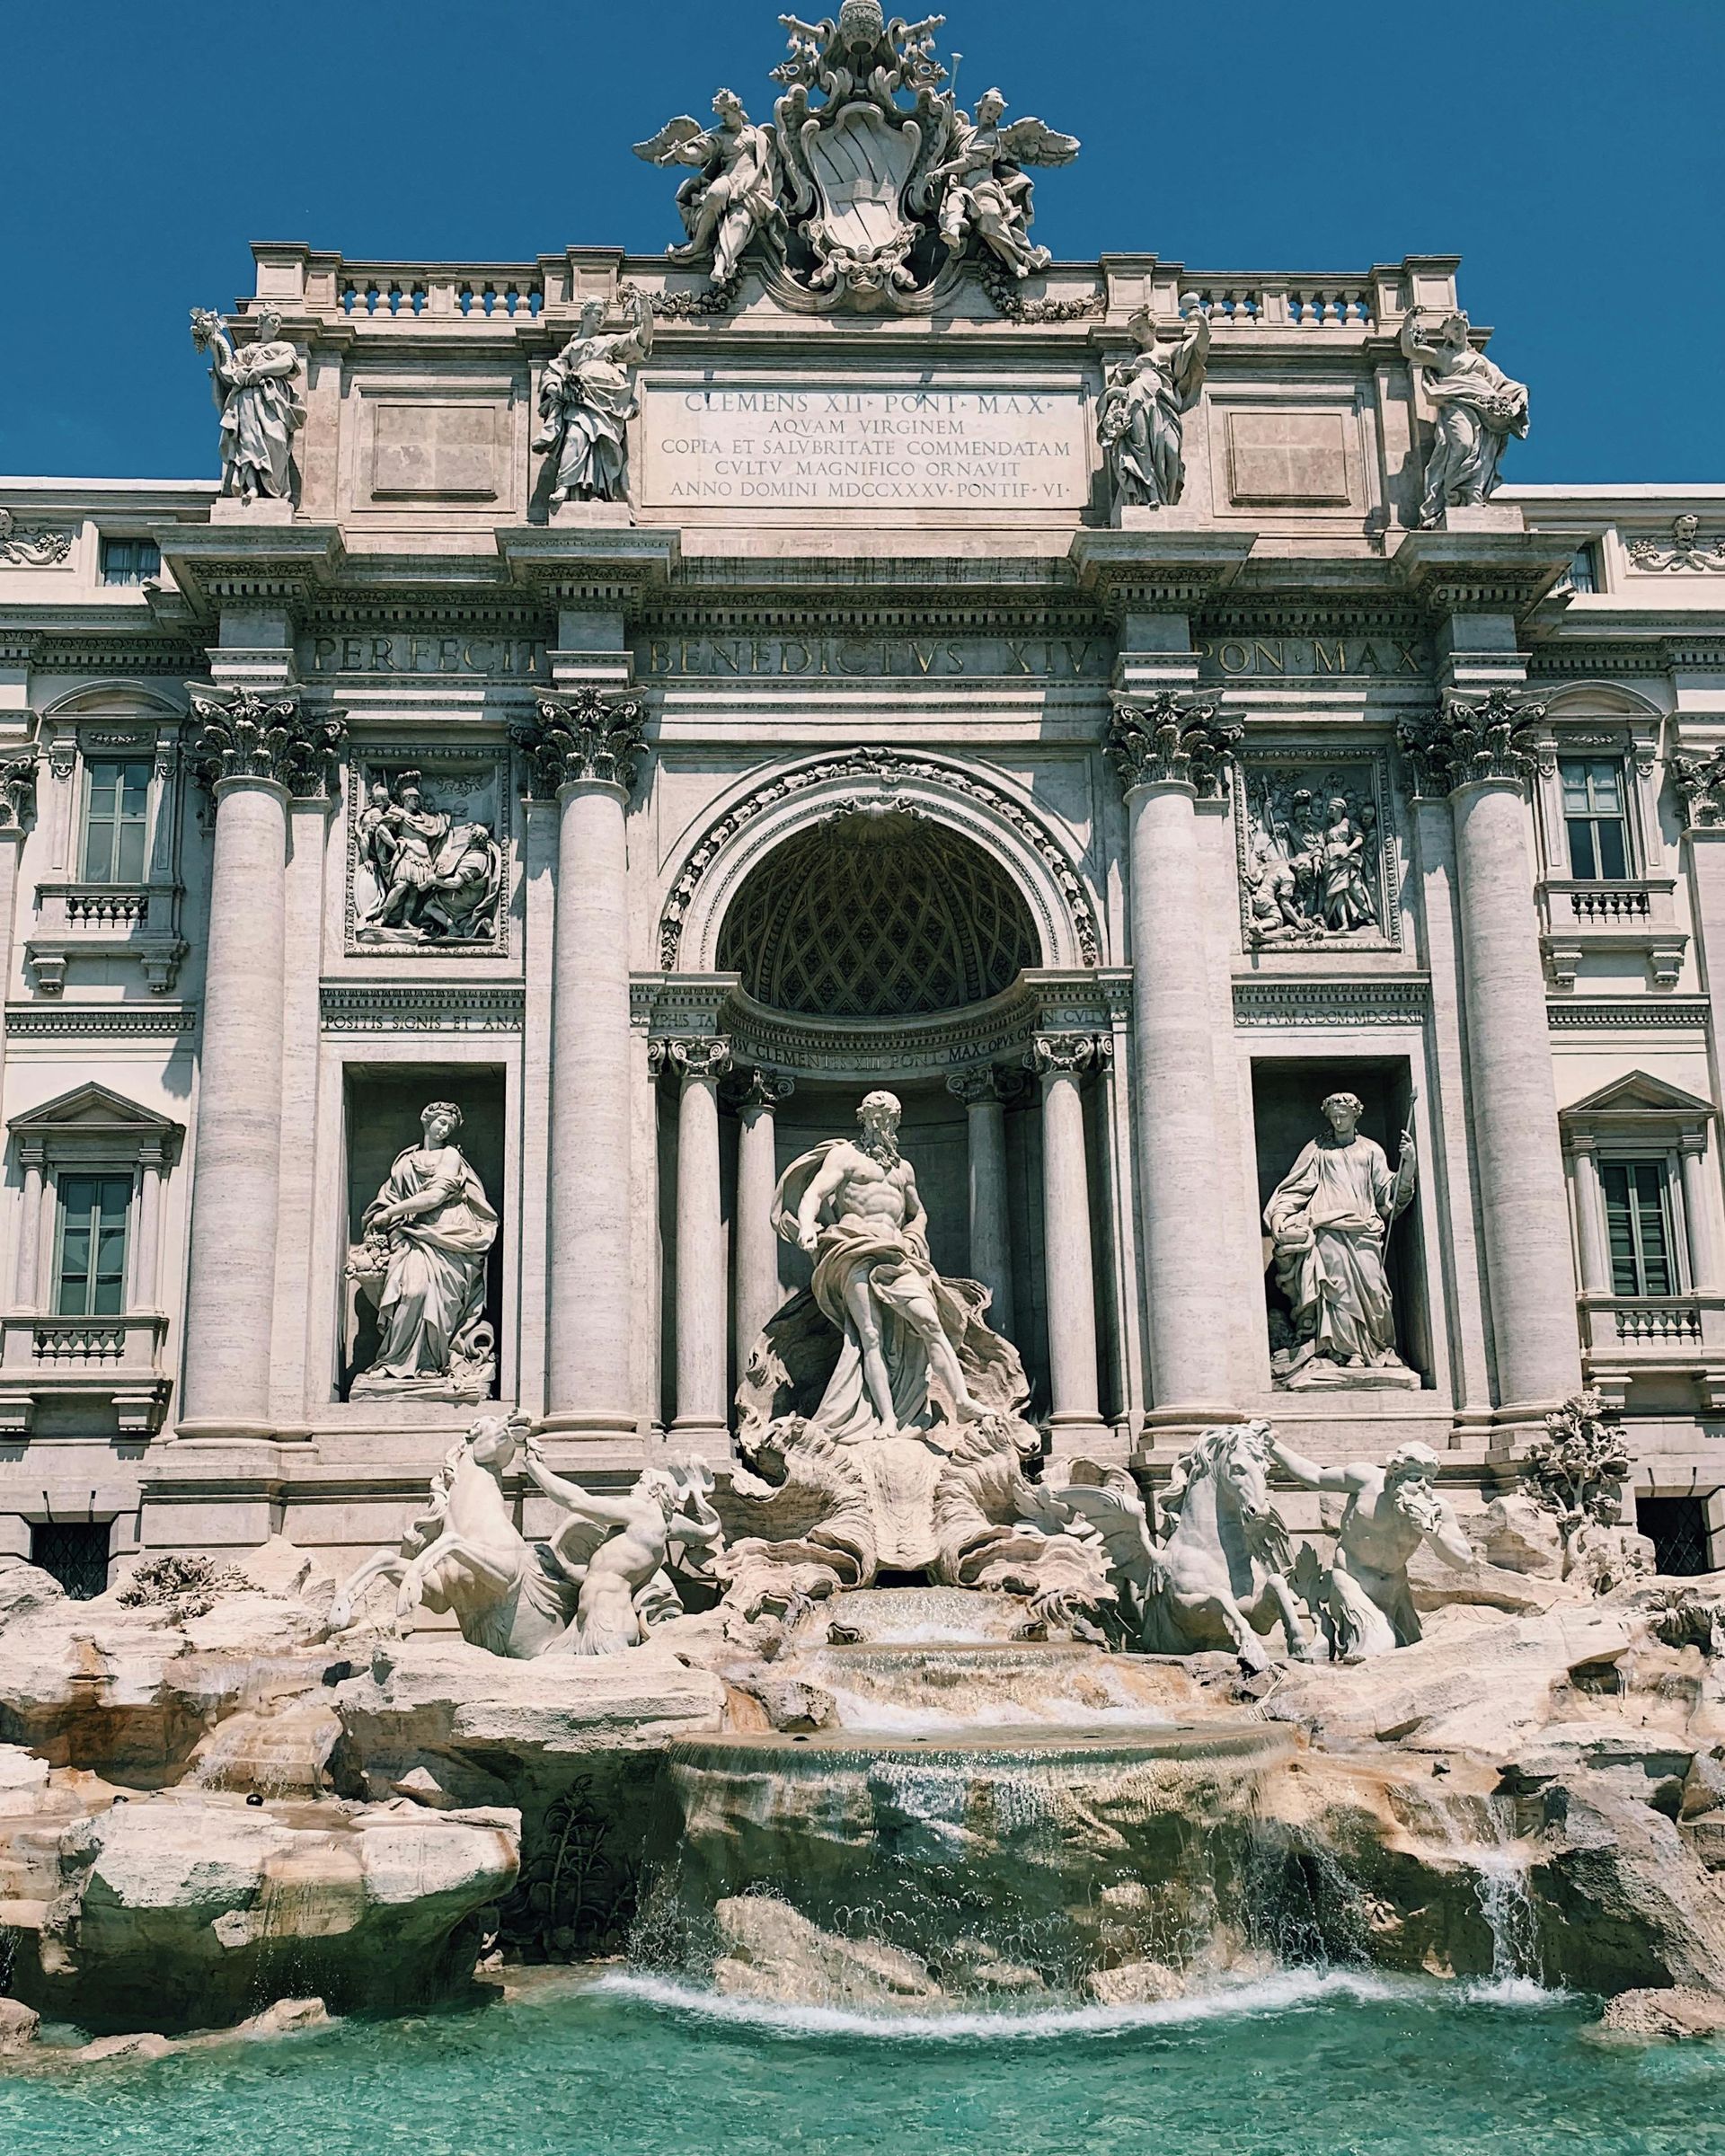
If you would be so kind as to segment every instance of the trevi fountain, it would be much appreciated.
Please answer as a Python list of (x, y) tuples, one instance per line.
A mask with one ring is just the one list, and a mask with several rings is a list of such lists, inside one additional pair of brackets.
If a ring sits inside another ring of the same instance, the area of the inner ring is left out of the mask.
[(0, 2125), (21, 2150), (969, 2151), (1700, 2150), (1724, 2092), (1725, 1577), (1725, 1212), (1718, 1168), (1725, 906), (1725, 539), (1699, 493), (1500, 484), (1530, 403), (1458, 306), (1453, 259), (1416, 255), (1349, 277), (1209, 275), (1143, 253), (1059, 263), (1033, 237), (1033, 198), (1081, 146), (987, 87), (960, 106), (940, 29), (854, 0), (790, 37), (767, 96), (725, 90), (641, 143), (684, 235), (659, 258), (585, 245), (518, 265), (385, 264), (260, 244), (255, 295), (190, 320), (219, 414), (209, 482), (3, 482), (0, 820), (8, 1308), (0, 1317)]

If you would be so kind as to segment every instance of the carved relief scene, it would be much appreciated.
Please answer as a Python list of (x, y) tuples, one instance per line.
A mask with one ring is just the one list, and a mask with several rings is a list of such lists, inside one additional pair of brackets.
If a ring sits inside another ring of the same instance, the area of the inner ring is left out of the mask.
[(1393, 948), (1399, 941), (1393, 838), (1386, 826), (1381, 767), (1375, 760), (1329, 766), (1280, 764), (1253, 759), (1242, 764), (1240, 812), (1237, 822), (1243, 932), (1247, 949)]
[(509, 797), (504, 767), (496, 756), (468, 751), (458, 760), (444, 753), (423, 768), (356, 754), (349, 770), (349, 941), (353, 948), (416, 951), (458, 950), (474, 953), (500, 953), (506, 946)]

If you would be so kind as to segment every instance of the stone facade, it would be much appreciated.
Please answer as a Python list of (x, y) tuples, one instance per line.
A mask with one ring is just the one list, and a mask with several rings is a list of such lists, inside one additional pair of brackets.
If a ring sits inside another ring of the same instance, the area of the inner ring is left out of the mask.
[[(272, 243), (221, 350), (293, 352), (290, 494), (184, 482), (0, 481), (0, 936), (5, 950), (0, 1551), (242, 1547), (284, 1531), (332, 1562), (394, 1541), (472, 1403), (353, 1383), (376, 1356), (361, 1218), (429, 1101), (461, 1109), (460, 1148), (498, 1217), (482, 1288), (498, 1398), (534, 1419), (553, 1461), (603, 1482), (686, 1446), (720, 1459), (753, 1339), (808, 1260), (772, 1234), (762, 1193), (873, 1085), (898, 1093), (942, 1272), (984, 1280), (1057, 1448), (1160, 1471), (1200, 1425), (1261, 1413), (1321, 1461), (1429, 1444), (1455, 1480), (1498, 1483), (1545, 1410), (1585, 1383), (1623, 1409), (1640, 1497), (1680, 1498), (1725, 1562), (1725, 1229), (1719, 1165), (1725, 960), (1725, 489), (1515, 487), (1430, 510), (1443, 385), (1419, 324), (1456, 317), (1455, 261), (1422, 255), (1343, 277), (1220, 277), (1142, 254), (1042, 265), (972, 173), (972, 199), (930, 208), (886, 269), (823, 228), (817, 266), (739, 225), (730, 273), (592, 246), (492, 267), (367, 262)], [(1394, 1169), (1404, 1128), (1419, 1171), (1383, 1231), (1396, 1383), (1333, 1361), (1306, 1387), (1264, 1207), (1340, 1091)], [(1159, 383), (1169, 417), (1123, 483), (1121, 460)], [(570, 451), (584, 394), (603, 418), (604, 455)]]

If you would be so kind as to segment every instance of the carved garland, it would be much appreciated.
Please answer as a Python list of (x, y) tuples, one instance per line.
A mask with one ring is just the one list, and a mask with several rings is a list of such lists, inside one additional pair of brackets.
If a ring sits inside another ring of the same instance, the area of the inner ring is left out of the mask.
[(871, 779), (889, 788), (916, 782), (975, 800), (1004, 820), (1035, 851), (1056, 881), (1067, 907), (1084, 966), (1097, 967), (1101, 961), (1094, 915), (1081, 883), (1062, 849), (1022, 806), (1004, 791), (965, 773), (887, 749), (858, 748), (840, 756), (784, 773), (748, 796), (709, 827), (691, 853), (661, 914), (659, 941), (659, 965), (664, 971), (676, 971), (685, 923), (697, 888), (722, 850), (748, 824), (788, 797), (837, 780)]

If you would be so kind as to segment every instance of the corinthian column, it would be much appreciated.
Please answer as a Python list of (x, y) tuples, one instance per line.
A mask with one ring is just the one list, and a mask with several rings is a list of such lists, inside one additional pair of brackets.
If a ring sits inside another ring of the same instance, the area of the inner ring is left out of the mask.
[(951, 1074), (946, 1088), (966, 1105), (968, 1121), (969, 1272), (992, 1291), (988, 1323), (1006, 1338), (1015, 1337), (1007, 1198), (1004, 1101), (1023, 1082), (1018, 1076), (990, 1065)]
[(294, 693), (193, 687), (190, 710), (202, 729), (192, 751), (191, 764), (214, 797), (215, 813), (191, 1207), (181, 1437), (267, 1437), (271, 1433), (269, 1401), (278, 1215), (284, 1036), (285, 871), (288, 799), (319, 792), (346, 729), (340, 718), (306, 719)]
[(1527, 735), (1544, 717), (1544, 707), (1499, 686), (1473, 702), (1452, 693), (1437, 712), (1402, 725), (1400, 737), (1416, 797), (1448, 796), (1455, 827), (1470, 1100), (1500, 1409), (1532, 1409), (1550, 1405), (1579, 1388), (1580, 1368), (1569, 1215), (1544, 1011), (1545, 989), (1527, 848), (1524, 787), (1535, 764)]
[(625, 808), (646, 753), (641, 705), (583, 690), (540, 698), (536, 720), (514, 729), (536, 792), (557, 802), (559, 813), (552, 991), (549, 1238), (545, 1428), (595, 1438), (632, 1436), (638, 1421), (631, 1399), (630, 1055)]
[(1216, 703), (1163, 690), (1137, 703), (1117, 704), (1106, 747), (1122, 783), (1130, 822), (1128, 861), (1134, 987), (1134, 1089), (1151, 1393), (1157, 1422), (1227, 1418), (1230, 1267), (1214, 1241), (1217, 1180), (1224, 1171), (1210, 1075), (1212, 1008), (1206, 972), (1199, 845), (1195, 803), (1220, 793), (1242, 728), (1218, 724)]
[(1045, 1262), (1052, 1425), (1057, 1430), (1076, 1427), (1093, 1430), (1100, 1423), (1095, 1305), (1084, 1111), (1080, 1083), (1084, 1073), (1101, 1066), (1111, 1053), (1111, 1042), (1087, 1034), (1038, 1036), (1025, 1062), (1041, 1081)]
[(781, 1073), (756, 1067), (742, 1080), (737, 1099), (739, 1129), (734, 1233), (734, 1342), (736, 1368), (740, 1374), (758, 1337), (783, 1299), (779, 1275), (779, 1240), (772, 1226), (771, 1209), (776, 1182), (775, 1109), (793, 1091), (793, 1079)]
[(718, 1086), (730, 1067), (730, 1043), (722, 1036), (664, 1042), (665, 1061), (679, 1077), (676, 1275), (676, 1412), (672, 1433), (680, 1440), (712, 1440), (726, 1433), (726, 1286), (721, 1207)]

